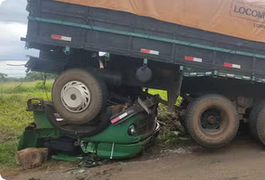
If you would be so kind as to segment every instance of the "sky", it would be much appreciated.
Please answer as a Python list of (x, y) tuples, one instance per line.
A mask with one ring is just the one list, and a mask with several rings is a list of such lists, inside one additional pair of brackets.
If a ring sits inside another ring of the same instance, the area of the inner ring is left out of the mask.
[(36, 55), (37, 53), (33, 51), (27, 50), (24, 49), (25, 43), (20, 41), (20, 37), (25, 37), (27, 32), (27, 18), (28, 14), (26, 10), (27, 0), (0, 0), (0, 72), (3, 73), (8, 74), (9, 77), (25, 77), (25, 67), (21, 66), (9, 66), (12, 65), (21, 65), (25, 64), (28, 59), (27, 55)]
[(24, 44), (25, 43), (20, 41), (20, 37), (24, 37), (26, 36), (27, 28), (27, 14), (28, 14), (26, 10), (27, 0), (0, 0), (1, 5), (0, 6), (0, 57), (0, 61), (7, 60), (27, 60), (26, 55), (31, 53), (29, 50), (29, 52), (24, 49)]
[(8, 77), (20, 78), (25, 77), (26, 73), (26, 68), (24, 66), (26, 62), (27, 61), (0, 61), (0, 73), (3, 73), (8, 75)]

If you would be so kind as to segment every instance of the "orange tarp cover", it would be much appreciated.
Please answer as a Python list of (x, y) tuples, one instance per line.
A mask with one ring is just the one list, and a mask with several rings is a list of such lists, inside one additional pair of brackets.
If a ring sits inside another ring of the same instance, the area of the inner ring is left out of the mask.
[(254, 41), (265, 42), (265, 0), (54, 0), (57, 1), (81, 5), (108, 9), (127, 12), (142, 16), (146, 16), (160, 20), (203, 30), (227, 35), (241, 38)]

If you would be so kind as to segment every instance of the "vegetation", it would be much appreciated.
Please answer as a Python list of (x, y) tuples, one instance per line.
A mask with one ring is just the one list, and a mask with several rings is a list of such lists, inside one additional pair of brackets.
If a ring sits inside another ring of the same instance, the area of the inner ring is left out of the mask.
[[(0, 145), (0, 168), (9, 167), (15, 165), (15, 161), (14, 157), (16, 150), (18, 139), (22, 133), (24, 129), (29, 123), (33, 121), (32, 113), (26, 111), (26, 103), (28, 99), (35, 97), (47, 99), (48, 97), (50, 100), (50, 92), (52, 85), (52, 81), (48, 81), (44, 87), (43, 83), (40, 80), (35, 82), (31, 82), (23, 83), (22, 85), (18, 86), (21, 83), (17, 82), (11, 82), (0, 84)], [(48, 91), (47, 96), (44, 90), (44, 88)]]
[[(178, 114), (170, 111), (168, 109), (166, 106), (160, 104), (159, 109), (158, 120), (160, 121), (161, 129), (157, 140), (160, 145), (166, 146), (170, 146), (179, 145), (180, 143), (184, 145), (186, 142), (182, 141), (181, 138), (179, 137), (185, 137), (183, 138), (182, 139), (186, 139), (188, 140), (186, 131), (185, 130), (180, 121), (180, 118)], [(159, 94), (162, 99), (167, 101), (167, 92), (162, 90), (158, 90), (153, 89), (149, 90), (150, 95), (151, 94)], [(177, 105), (181, 104), (182, 98), (178, 97), (176, 104)], [(188, 144), (191, 143), (187, 141), (187, 145)]]
[(56, 75), (52, 74), (43, 73), (37, 72), (32, 72), (28, 74), (26, 78), (17, 78), (9, 77), (6, 75), (2, 73), (0, 73), (0, 82), (20, 82), (24, 81), (26, 82), (39, 81), (44, 79), (48, 80), (52, 80), (56, 78)]

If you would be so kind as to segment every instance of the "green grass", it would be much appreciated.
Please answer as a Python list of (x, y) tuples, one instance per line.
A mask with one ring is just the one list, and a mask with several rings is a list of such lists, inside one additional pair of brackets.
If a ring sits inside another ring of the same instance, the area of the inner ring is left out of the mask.
[[(39, 92), (44, 90), (44, 86), (42, 81), (36, 81), (34, 82), (26, 82), (20, 85), (20, 83), (16, 82), (12, 82), (0, 84), (0, 94), (6, 94), (23, 93), (32, 93)], [(52, 87), (52, 81), (47, 81), (45, 85), (45, 89), (48, 90), (50, 90)]]
[(16, 163), (15, 157), (16, 149), (18, 144), (17, 140), (12, 140), (14, 141), (9, 141), (1, 143), (0, 148), (0, 169), (4, 169), (12, 167), (14, 167)]
[[(0, 84), (0, 145), (0, 169), (16, 165), (15, 164), (15, 154), (19, 136), (21, 135), (24, 129), (29, 123), (33, 121), (33, 117), (32, 112), (26, 112), (26, 106), (27, 100), (31, 98), (41, 98), (45, 99), (50, 98), (50, 93), (47, 94), (48, 98), (45, 93), (42, 82), (36, 82), (30, 82), (24, 83), (18, 87), (19, 83), (8, 83)], [(48, 81), (46, 86), (45, 86), (49, 93), (52, 86), (52, 81)]]
[(167, 100), (167, 92), (162, 90), (149, 89), (149, 93), (153, 95), (159, 94), (160, 96), (163, 100)]
[[(167, 92), (163, 90), (159, 90), (151, 89), (150, 88), (149, 93), (153, 95), (159, 94), (162, 99), (166, 101), (168, 100), (167, 97)], [(183, 98), (179, 97), (177, 99), (176, 105), (180, 104), (180, 103), (182, 99)]]

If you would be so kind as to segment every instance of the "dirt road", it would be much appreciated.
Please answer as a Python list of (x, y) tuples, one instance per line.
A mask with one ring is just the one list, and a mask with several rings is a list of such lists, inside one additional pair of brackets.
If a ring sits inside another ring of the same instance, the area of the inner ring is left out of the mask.
[(178, 148), (167, 151), (164, 151), (153, 158), (145, 160), (141, 158), (123, 163), (118, 163), (110, 164), (90, 169), (78, 169), (73, 166), (55, 165), (41, 168), (41, 169), (24, 172), (16, 176), (5, 178), (8, 180), (28, 180), (31, 178), (35, 178), (41, 180), (122, 180), (203, 180), (265, 180), (265, 150), (261, 145), (250, 140), (237, 140), (227, 147), (220, 149), (211, 151), (199, 148)]

